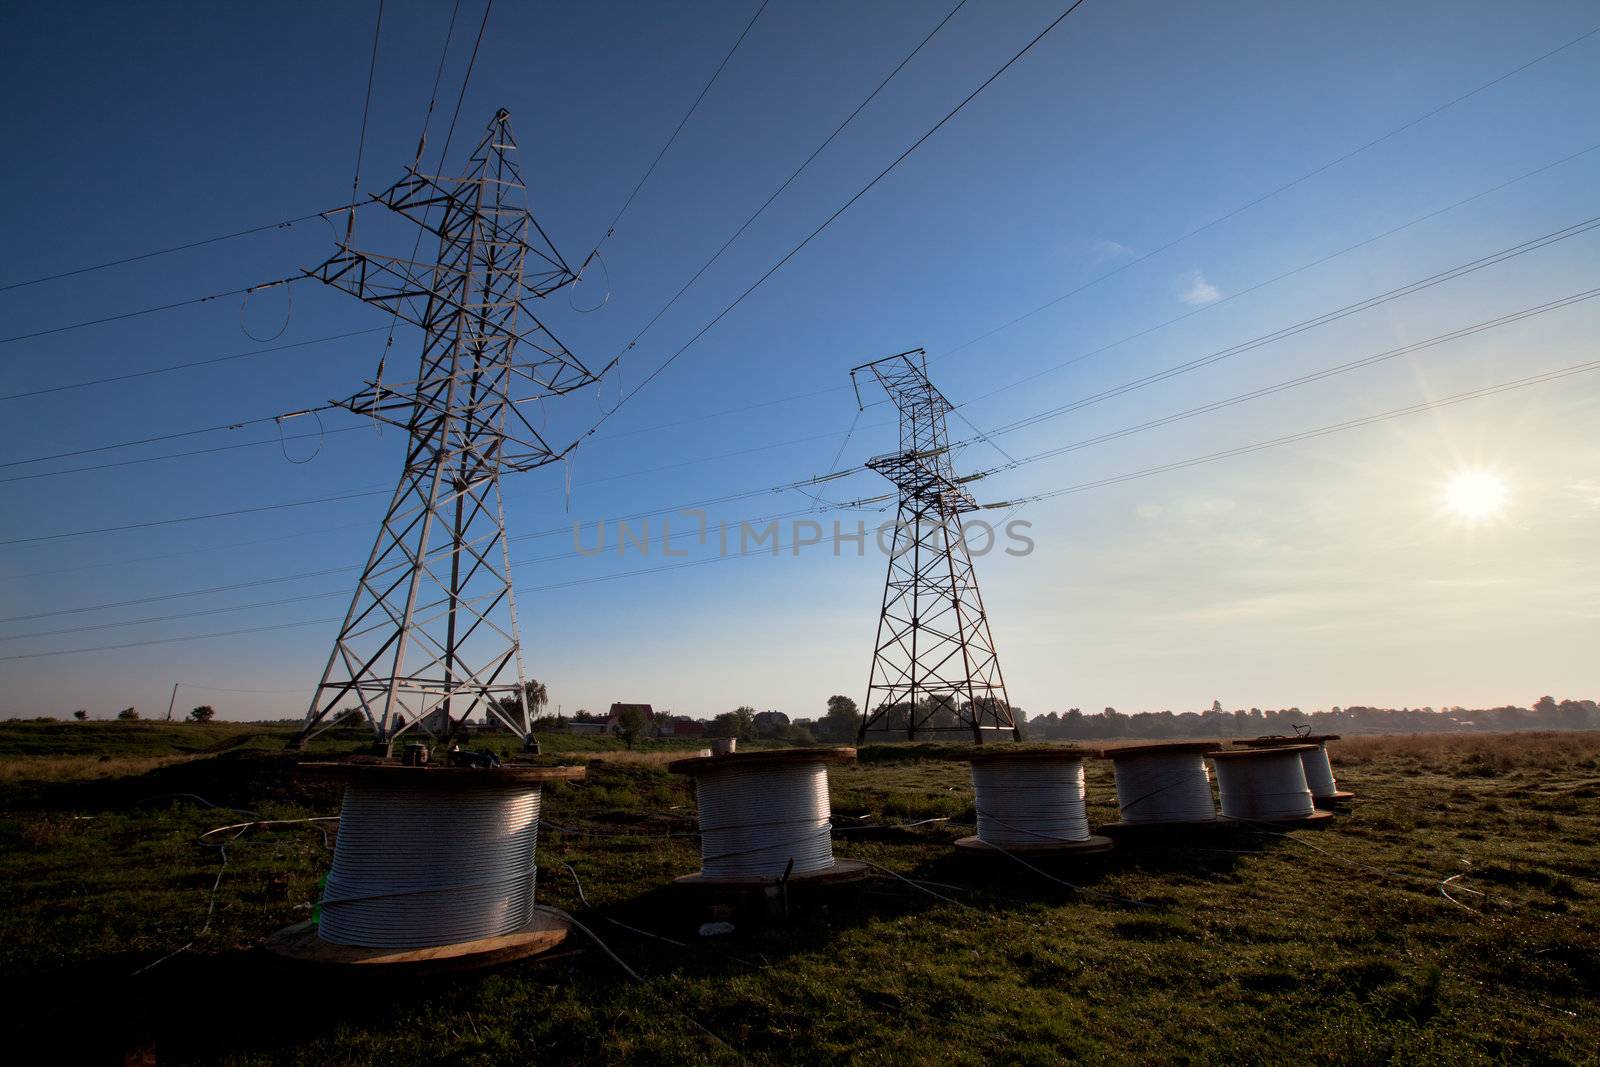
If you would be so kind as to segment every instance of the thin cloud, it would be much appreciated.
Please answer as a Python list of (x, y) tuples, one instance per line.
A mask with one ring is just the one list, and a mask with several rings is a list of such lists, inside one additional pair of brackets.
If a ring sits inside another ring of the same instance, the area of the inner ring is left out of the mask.
[(1136, 257), (1138, 253), (1134, 248), (1110, 239), (1096, 239), (1092, 246), (1096, 262), (1102, 262), (1112, 260), (1130, 259)]
[(1199, 307), (1213, 303), (1221, 299), (1224, 294), (1219, 288), (1207, 281), (1200, 271), (1194, 270), (1186, 278), (1187, 283), (1179, 293), (1179, 300), (1190, 306)]

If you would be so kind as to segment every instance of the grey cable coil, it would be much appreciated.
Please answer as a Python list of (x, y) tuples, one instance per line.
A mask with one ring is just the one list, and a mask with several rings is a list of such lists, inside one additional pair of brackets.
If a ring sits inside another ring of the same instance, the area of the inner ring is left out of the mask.
[(1315, 811), (1299, 752), (1263, 748), (1246, 757), (1215, 760), (1222, 815), (1226, 818), (1246, 819), (1306, 817)]
[(1301, 753), (1302, 764), (1309, 788), (1315, 798), (1333, 798), (1338, 790), (1325, 744), (1319, 743), (1314, 751), (1306, 751)]
[(1086, 808), (1083, 760), (985, 760), (971, 765), (977, 812), (977, 837), (987, 844), (1003, 846), (1045, 845), (1054, 842), (1083, 842), (1090, 837)]
[(1210, 776), (1202, 752), (1157, 752), (1148, 754), (1118, 753), (1113, 756), (1115, 782), (1121, 820), (1128, 823), (1209, 821), (1216, 818), (1216, 805), (1212, 795)]
[(535, 856), (541, 795), (538, 786), (508, 784), (505, 788), (446, 789), (359, 782), (346, 787), (332, 868), (325, 885), (318, 936), (331, 943), (390, 948), (417, 948), (465, 942), (515, 932), (530, 919), (536, 880)]
[(786, 872), (804, 875), (833, 867), (827, 769), (821, 762), (805, 764), (763, 764), (709, 768), (695, 777), (702, 846), (702, 875), (708, 878), (782, 878)]

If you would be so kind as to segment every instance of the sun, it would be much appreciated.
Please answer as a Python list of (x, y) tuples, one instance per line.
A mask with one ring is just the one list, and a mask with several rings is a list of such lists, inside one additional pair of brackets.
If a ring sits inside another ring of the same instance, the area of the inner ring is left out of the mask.
[(1505, 514), (1510, 494), (1506, 480), (1496, 472), (1478, 467), (1457, 470), (1444, 482), (1441, 494), (1442, 508), (1456, 519), (1472, 524), (1483, 523), (1497, 518)]

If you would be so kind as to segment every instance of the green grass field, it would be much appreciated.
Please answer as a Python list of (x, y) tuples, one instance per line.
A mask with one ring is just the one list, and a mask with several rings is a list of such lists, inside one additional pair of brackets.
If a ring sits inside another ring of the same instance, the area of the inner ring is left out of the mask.
[[(554, 956), (487, 972), (414, 980), (352, 979), (291, 968), (254, 949), (269, 932), (305, 918), (331, 855), (315, 823), (251, 831), (230, 846), (220, 884), (218, 850), (195, 844), (200, 832), (252, 818), (201, 801), (284, 820), (337, 813), (337, 788), (296, 777), (280, 728), (213, 724), (0, 724), (0, 862), (8, 903), (0, 913), (0, 967), (13, 1017), (58, 1060), (261, 1063), (861, 1062), (866, 1063), (1248, 1062), (1597, 1062), (1600, 979), (1600, 733), (1352, 738), (1333, 746), (1338, 775), (1361, 799), (1328, 830), (1269, 835), (1245, 830), (1195, 846), (1119, 852), (1052, 871), (1077, 891), (1005, 860), (974, 866), (949, 847), (974, 816), (967, 768), (934, 746), (882, 746), (832, 773), (836, 852), (897, 872), (827, 897), (796, 898), (787, 919), (739, 911), (733, 936), (699, 938), (704, 911), (664, 888), (699, 865), (689, 787), (654, 759), (605, 758), (606, 739), (559, 738), (563, 756), (601, 756), (586, 782), (548, 789), (539, 854), (540, 899), (581, 919), (644, 979), (638, 984), (578, 936)], [(1092, 762), (1089, 789), (1095, 819), (1114, 818), (1109, 768)], [(135, 972), (192, 941), (192, 948), (135, 976)], [(355, 738), (334, 739), (322, 751), (355, 748)], [(581, 876), (587, 908), (565, 864)]]

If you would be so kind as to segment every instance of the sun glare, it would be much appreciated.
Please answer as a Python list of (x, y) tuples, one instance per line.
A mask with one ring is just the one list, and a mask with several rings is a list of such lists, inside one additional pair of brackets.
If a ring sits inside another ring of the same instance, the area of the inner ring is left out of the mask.
[(1457, 519), (1470, 523), (1481, 523), (1498, 517), (1505, 512), (1509, 497), (1507, 482), (1499, 474), (1483, 469), (1464, 469), (1453, 473), (1443, 485), (1442, 502), (1444, 510)]

